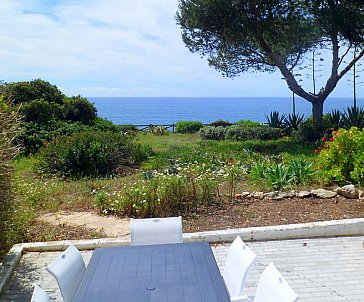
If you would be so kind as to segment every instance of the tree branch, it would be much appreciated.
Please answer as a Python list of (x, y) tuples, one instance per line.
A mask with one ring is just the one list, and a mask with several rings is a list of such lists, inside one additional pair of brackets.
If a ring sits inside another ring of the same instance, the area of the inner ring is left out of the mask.
[(351, 48), (352, 45), (351, 42), (345, 53), (343, 54), (338, 63), (338, 66), (340, 66), (343, 61), (345, 57), (349, 52)]
[(362, 50), (357, 57), (350, 62), (338, 75), (338, 80), (342, 78), (354, 65), (357, 62), (362, 58), (364, 57), (364, 50)]

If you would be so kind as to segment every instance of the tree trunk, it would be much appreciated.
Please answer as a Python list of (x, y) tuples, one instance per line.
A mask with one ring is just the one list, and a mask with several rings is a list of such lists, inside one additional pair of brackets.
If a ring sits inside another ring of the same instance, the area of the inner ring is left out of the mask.
[(316, 100), (313, 102), (311, 102), (312, 106), (312, 112), (314, 124), (316, 128), (320, 128), (322, 126), (323, 114), (323, 109), (324, 99), (322, 100)]

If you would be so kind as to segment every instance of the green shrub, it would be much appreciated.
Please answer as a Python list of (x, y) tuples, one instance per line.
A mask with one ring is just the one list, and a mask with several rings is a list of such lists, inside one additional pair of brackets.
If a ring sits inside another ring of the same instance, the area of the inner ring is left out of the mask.
[(210, 123), (209, 126), (218, 127), (227, 127), (232, 125), (232, 123), (228, 121), (225, 121), (220, 119), (220, 120), (215, 121)]
[(282, 129), (269, 127), (247, 127), (238, 125), (234, 125), (227, 128), (225, 138), (237, 141), (242, 141), (254, 139), (261, 140), (276, 140), (282, 136)]
[(342, 113), (338, 110), (332, 110), (331, 112), (324, 116), (324, 119), (327, 120), (328, 126), (331, 128), (335, 128), (333, 129), (337, 130), (342, 127), (343, 127), (343, 117)]
[(37, 151), (60, 135), (68, 135), (85, 131), (102, 131), (119, 132), (119, 126), (115, 125), (108, 121), (98, 117), (93, 121), (92, 125), (85, 125), (80, 122), (73, 122), (57, 120), (50, 120), (44, 123), (28, 122), (22, 124), (22, 127), (19, 131), (16, 138), (16, 143), (20, 145), (22, 153), (26, 155), (36, 153)]
[(205, 126), (199, 130), (199, 133), (202, 139), (219, 140), (224, 140), (226, 135), (226, 133), (228, 128), (221, 126), (216, 126), (218, 127), (212, 126)]
[(236, 122), (235, 121), (235, 125), (237, 125), (249, 127), (263, 127), (264, 125), (260, 124), (262, 123), (252, 121), (250, 120), (241, 120)]
[(121, 131), (123, 133), (136, 133), (138, 130), (135, 125), (131, 124), (122, 124), (124, 125), (119, 125), (117, 126), (120, 132)]
[(65, 177), (77, 178), (84, 177), (109, 176), (116, 174), (118, 169), (123, 166), (132, 166), (136, 165), (135, 150), (137, 150), (137, 161), (139, 162), (149, 156), (146, 153), (143, 159), (142, 149), (138, 148), (130, 138), (119, 133), (105, 132), (83, 132), (57, 138), (52, 142), (41, 152), (40, 171), (47, 174), (54, 174)]
[(336, 132), (333, 133), (333, 137), (324, 142), (323, 146), (314, 151), (319, 154), (318, 156), (318, 164), (322, 180), (327, 183), (334, 183), (343, 184), (346, 182), (351, 182), (358, 183), (362, 185), (364, 184), (363, 171), (364, 137), (364, 132), (353, 126), (350, 130), (340, 129)]
[(153, 125), (148, 129), (148, 132), (152, 133), (153, 135), (160, 136), (169, 135), (169, 133), (166, 127)]
[(65, 120), (76, 122), (81, 122), (84, 124), (90, 124), (96, 117), (96, 113), (97, 111), (94, 105), (90, 103), (87, 99), (80, 96), (72, 96), (74, 97), (65, 98), (64, 103), (62, 107)]
[(188, 133), (197, 133), (203, 126), (204, 125), (200, 122), (196, 121), (178, 121), (176, 124), (176, 132), (179, 133), (187, 134)]
[(310, 144), (306, 142), (298, 143), (289, 138), (285, 137), (277, 140), (273, 140), (263, 141), (253, 140), (243, 141), (241, 144), (241, 148), (247, 149), (253, 152), (267, 154), (279, 154), (285, 152), (291, 154), (301, 154), (312, 155), (312, 151), (315, 147), (315, 144)]
[(64, 94), (54, 85), (52, 85), (48, 82), (40, 79), (35, 79), (35, 80), (19, 82), (10, 83), (6, 83), (0, 87), (0, 91), (4, 96), (5, 99), (10, 99), (16, 104), (20, 104), (32, 101), (39, 99), (42, 99), (47, 102), (54, 102), (59, 104), (63, 103)]
[(12, 194), (13, 172), (11, 164), (11, 161), (17, 153), (18, 149), (15, 145), (12, 144), (17, 130), (20, 125), (20, 117), (17, 111), (13, 111), (9, 102), (4, 100), (2, 96), (0, 96), (0, 260), (2, 256), (15, 242), (9, 238), (9, 234), (12, 230), (8, 227), (11, 225), (12, 218), (16, 213), (12, 199)]
[(42, 99), (38, 99), (24, 103), (20, 106), (20, 113), (24, 116), (24, 120), (27, 122), (45, 123), (50, 120), (59, 120), (62, 116), (62, 108), (60, 104), (53, 102), (48, 102)]
[(91, 127), (96, 130), (101, 131), (121, 132), (125, 132), (121, 126), (122, 125), (116, 125), (114, 124), (110, 121), (106, 119), (99, 117), (95, 117), (90, 126)]
[(291, 135), (294, 139), (295, 140), (299, 142), (316, 142), (320, 140), (324, 135), (325, 134), (327, 129), (331, 128), (331, 126), (329, 126), (329, 119), (327, 115), (325, 115), (323, 120), (323, 124), (319, 127), (315, 126), (313, 122), (313, 118), (312, 116), (305, 121), (297, 130), (293, 131)]

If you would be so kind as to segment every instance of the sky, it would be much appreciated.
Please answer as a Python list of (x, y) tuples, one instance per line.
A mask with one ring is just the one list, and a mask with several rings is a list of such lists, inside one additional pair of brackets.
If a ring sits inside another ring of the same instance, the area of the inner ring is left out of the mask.
[[(1, 17), (0, 22), (0, 80), (7, 82), (27, 81), (40, 78), (54, 84), (67, 95), (117, 97), (242, 97), (249, 96), (276, 97), (292, 95), (278, 72), (272, 74), (264, 73), (246, 73), (234, 79), (225, 78), (217, 71), (209, 66), (206, 59), (190, 52), (185, 46), (181, 38), (181, 31), (175, 20), (175, 16), (178, 6), (178, 0), (0, 0)], [(352, 97), (352, 89), (344, 78), (332, 95), (339, 97)]]

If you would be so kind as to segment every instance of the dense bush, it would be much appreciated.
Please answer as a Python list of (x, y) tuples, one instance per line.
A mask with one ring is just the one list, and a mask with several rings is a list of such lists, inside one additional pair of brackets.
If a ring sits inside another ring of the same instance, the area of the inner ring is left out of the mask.
[(90, 124), (96, 117), (96, 113), (97, 111), (94, 105), (92, 104), (86, 99), (80, 96), (73, 96), (75, 97), (65, 98), (64, 100), (63, 109), (64, 119), (75, 122), (79, 121), (85, 124)]
[(228, 121), (221, 120), (217, 120), (212, 122), (208, 125), (210, 126), (217, 127), (223, 126), (221, 127), (227, 127), (232, 125), (232, 123)]
[(243, 141), (252, 139), (263, 140), (275, 140), (281, 137), (282, 135), (282, 129), (269, 127), (248, 127), (236, 125), (235, 125), (228, 127), (225, 136), (226, 139), (229, 139), (239, 141)]
[(330, 124), (330, 119), (328, 115), (325, 115), (323, 119), (322, 124), (321, 126), (315, 126), (313, 122), (313, 117), (311, 116), (296, 130), (292, 131), (291, 135), (296, 141), (301, 142), (316, 142), (320, 140), (325, 134), (328, 128), (329, 129), (330, 129), (334, 126)]
[(234, 123), (237, 125), (238, 125), (250, 127), (263, 127), (264, 125), (260, 124), (262, 123), (252, 121), (250, 120), (241, 120)]
[(176, 124), (176, 132), (185, 134), (188, 133), (197, 133), (203, 126), (204, 125), (200, 122), (196, 121), (178, 121)]
[(117, 126), (120, 132), (121, 131), (123, 133), (136, 133), (138, 130), (136, 126), (132, 124), (122, 124), (124, 125), (119, 125)]
[(21, 104), (32, 101), (41, 99), (47, 102), (53, 102), (61, 104), (63, 103), (63, 99), (65, 96), (55, 85), (51, 85), (49, 82), (39, 79), (35, 79), (35, 80), (19, 82), (10, 83), (6, 83), (0, 87), (0, 91), (3, 95), (5, 99), (10, 99), (16, 104)]
[(143, 149), (136, 145), (130, 138), (119, 133), (105, 132), (83, 132), (67, 136), (59, 137), (49, 144), (41, 153), (40, 172), (47, 174), (54, 174), (65, 177), (70, 177), (75, 178), (86, 177), (107, 176), (114, 175), (121, 166), (134, 166), (138, 164), (149, 156), (147, 149)]
[(16, 155), (18, 148), (13, 143), (16, 132), (20, 124), (20, 118), (18, 112), (11, 110), (9, 102), (4, 100), (1, 95), (0, 102), (0, 260), (3, 253), (15, 242), (11, 242), (7, 236), (11, 223), (11, 216), (14, 211), (11, 197), (12, 177), (11, 159)]
[(61, 135), (68, 135), (85, 131), (103, 131), (120, 132), (120, 127), (107, 120), (97, 117), (96, 117), (90, 125), (85, 125), (80, 122), (74, 122), (58, 120), (50, 120), (43, 123), (29, 122), (23, 124), (21, 129), (20, 129), (16, 138), (16, 142), (21, 146), (21, 152), (26, 155), (35, 153), (47, 143)]
[(163, 126), (151, 125), (148, 130), (148, 132), (152, 133), (153, 135), (160, 136), (169, 135), (169, 132), (166, 127)]
[(45, 123), (50, 120), (57, 120), (62, 118), (62, 107), (60, 104), (53, 102), (48, 102), (42, 99), (38, 99), (24, 103), (20, 107), (20, 112), (23, 116), (25, 121), (28, 122)]
[(226, 132), (228, 128), (221, 126), (216, 126), (218, 127), (212, 126), (205, 126), (199, 130), (199, 133), (202, 139), (219, 140), (224, 140), (226, 135)]
[(328, 183), (332, 183), (335, 182), (339, 184), (343, 184), (346, 182), (351, 182), (358, 183), (362, 185), (364, 184), (364, 132), (353, 126), (350, 130), (340, 129), (336, 132), (333, 133), (333, 136), (324, 142), (323, 146), (314, 151), (319, 154), (318, 156), (318, 163), (323, 180)]
[(274, 140), (280, 138), (282, 135), (282, 129), (275, 128), (262, 126), (256, 127), (249, 127), (238, 125), (233, 125), (229, 127), (223, 127), (221, 126), (217, 127), (207, 126), (200, 129), (199, 133), (203, 139), (220, 140), (228, 139), (238, 141), (253, 140), (251, 139), (262, 140)]

